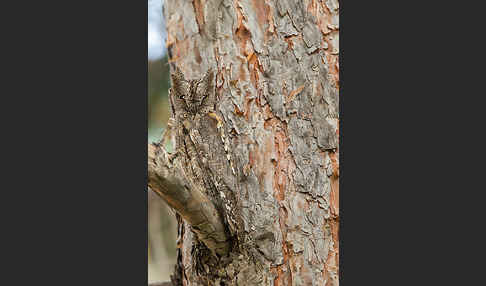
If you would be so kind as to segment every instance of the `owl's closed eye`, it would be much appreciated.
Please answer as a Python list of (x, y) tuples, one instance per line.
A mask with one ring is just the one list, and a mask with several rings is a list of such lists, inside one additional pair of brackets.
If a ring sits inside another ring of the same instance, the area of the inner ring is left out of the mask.
[(214, 95), (213, 74), (211, 70), (208, 70), (202, 79), (192, 80), (187, 80), (177, 66), (171, 75), (173, 88), (172, 89), (171, 96), (176, 110), (186, 112), (190, 115), (194, 115), (198, 113), (206, 113), (214, 107)]

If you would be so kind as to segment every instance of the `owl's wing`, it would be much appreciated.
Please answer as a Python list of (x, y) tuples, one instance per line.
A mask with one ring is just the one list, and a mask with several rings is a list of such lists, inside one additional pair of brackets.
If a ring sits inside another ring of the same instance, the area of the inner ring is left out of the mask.
[(169, 97), (171, 101), (173, 108), (174, 106), (173, 113), (176, 110), (186, 110), (186, 105), (184, 97), (186, 97), (190, 87), (183, 74), (179, 68), (176, 65), (173, 73), (171, 73), (172, 86), (169, 92)]

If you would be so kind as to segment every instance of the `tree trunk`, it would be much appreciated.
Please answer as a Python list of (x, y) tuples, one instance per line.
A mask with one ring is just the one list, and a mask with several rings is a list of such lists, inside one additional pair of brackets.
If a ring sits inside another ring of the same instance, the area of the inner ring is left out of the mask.
[[(168, 33), (167, 43), (172, 73), (176, 65), (188, 79), (200, 78), (209, 68), (215, 72), (216, 112), (223, 120), (223, 129), (230, 147), (226, 170), (232, 165), (235, 170), (223, 172), (221, 176), (227, 187), (219, 199), (209, 196), (217, 209), (200, 209), (197, 214), (182, 214), (179, 219), (178, 258), (173, 284), (190, 285), (338, 285), (339, 213), (338, 93), (339, 87), (338, 41), (339, 37), (338, 0), (192, 0), (166, 0), (164, 10)], [(231, 250), (216, 254), (206, 251), (212, 247), (203, 239), (205, 233), (197, 232), (191, 225), (203, 212), (215, 214), (213, 220), (223, 222)], [(224, 148), (214, 143), (211, 156), (226, 157)], [(156, 183), (152, 183), (151, 188), (157, 191)]]

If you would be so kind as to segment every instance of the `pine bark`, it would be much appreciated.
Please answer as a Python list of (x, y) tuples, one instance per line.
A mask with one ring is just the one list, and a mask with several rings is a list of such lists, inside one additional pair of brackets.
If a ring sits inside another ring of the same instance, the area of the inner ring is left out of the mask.
[[(338, 48), (339, 36), (339, 5), (337, 0), (277, 0), (165, 0), (164, 11), (168, 35), (167, 44), (171, 69), (176, 65), (190, 78), (198, 78), (210, 68), (215, 71), (215, 87), (218, 100), (217, 111), (223, 118), (224, 129), (230, 142), (232, 159), (236, 175), (229, 171), (224, 180), (231, 194), (214, 203), (225, 212), (222, 216), (230, 218), (223, 220), (231, 245), (228, 255), (216, 259), (202, 247), (197, 235), (188, 221), (179, 217), (178, 260), (172, 284), (189, 285), (339, 285), (339, 181), (338, 117), (339, 79)], [(214, 156), (227, 156), (220, 147)]]

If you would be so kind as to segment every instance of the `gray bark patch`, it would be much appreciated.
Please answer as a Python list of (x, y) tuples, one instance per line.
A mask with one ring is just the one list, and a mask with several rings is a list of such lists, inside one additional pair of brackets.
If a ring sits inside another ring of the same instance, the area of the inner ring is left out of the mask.
[[(322, 40), (322, 34), (315, 24), (315, 20), (313, 21), (307, 21), (305, 25), (302, 32), (303, 32), (303, 39), (308, 48), (307, 52), (310, 53), (314, 52), (316, 50), (320, 47)], [(313, 15), (311, 18), (313, 19)]]

